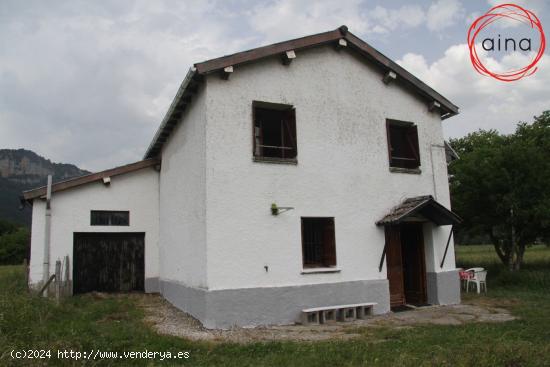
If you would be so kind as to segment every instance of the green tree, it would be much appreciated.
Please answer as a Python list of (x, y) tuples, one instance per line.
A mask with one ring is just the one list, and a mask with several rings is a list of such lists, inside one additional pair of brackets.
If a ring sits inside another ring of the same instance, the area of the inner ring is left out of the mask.
[(462, 229), (474, 234), (484, 234), (489, 237), (500, 260), (513, 271), (520, 269), (526, 247), (538, 240), (548, 241), (550, 234), (550, 110), (535, 118), (533, 124), (519, 123), (514, 134), (502, 135), (493, 130), (472, 133), (463, 138), (451, 140), (451, 144), (461, 157), (449, 166), (451, 176), (451, 191), (453, 207), (464, 219)]
[(0, 265), (20, 264), (26, 256), (27, 257), (29, 242), (29, 230), (25, 227), (19, 227), (7, 221), (0, 220)]
[(0, 218), (0, 236), (4, 235), (2, 234), (10, 233), (16, 230), (17, 228), (18, 227), (14, 224), (8, 221), (2, 220)]

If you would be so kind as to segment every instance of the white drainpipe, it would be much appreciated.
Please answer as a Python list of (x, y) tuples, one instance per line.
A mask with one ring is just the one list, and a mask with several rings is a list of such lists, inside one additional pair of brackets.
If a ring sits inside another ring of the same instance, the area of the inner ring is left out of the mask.
[[(48, 174), (46, 197), (45, 225), (44, 248), (43, 276), (43, 284), (46, 284), (50, 276), (50, 250), (51, 228), (51, 208), (50, 204), (51, 198), (52, 176)], [(45, 289), (44, 296), (47, 296), (47, 291)]]

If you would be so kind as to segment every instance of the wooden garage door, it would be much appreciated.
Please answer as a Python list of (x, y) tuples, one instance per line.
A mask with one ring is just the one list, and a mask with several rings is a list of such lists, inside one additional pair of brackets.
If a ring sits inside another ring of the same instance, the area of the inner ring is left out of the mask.
[(75, 294), (93, 291), (116, 292), (144, 291), (144, 233), (74, 233), (73, 262), (73, 290)]

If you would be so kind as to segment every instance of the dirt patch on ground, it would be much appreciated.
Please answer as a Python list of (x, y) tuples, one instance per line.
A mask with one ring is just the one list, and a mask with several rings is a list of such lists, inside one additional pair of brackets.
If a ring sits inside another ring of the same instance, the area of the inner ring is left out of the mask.
[(308, 326), (297, 325), (260, 327), (252, 328), (235, 328), (228, 330), (211, 330), (203, 328), (201, 323), (189, 315), (176, 308), (158, 295), (143, 295), (139, 300), (139, 304), (144, 310), (146, 315), (145, 320), (155, 331), (161, 334), (183, 337), (194, 340), (246, 343), (261, 341), (285, 340), (314, 341), (330, 339), (349, 339), (365, 334), (360, 332), (366, 328), (407, 328), (420, 324), (457, 325), (473, 322), (502, 322), (514, 320), (514, 316), (507, 310), (486, 299), (482, 302), (472, 301), (465, 304), (446, 306), (432, 306), (422, 307), (412, 310), (369, 317), (368, 319), (350, 322)]

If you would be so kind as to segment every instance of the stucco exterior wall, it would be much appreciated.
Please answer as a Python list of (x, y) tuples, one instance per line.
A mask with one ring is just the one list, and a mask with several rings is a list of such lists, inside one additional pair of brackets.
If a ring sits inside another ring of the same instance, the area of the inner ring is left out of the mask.
[[(72, 278), (73, 250), (73, 232), (145, 232), (145, 269), (146, 291), (156, 291), (154, 281), (158, 279), (159, 269), (158, 244), (159, 240), (158, 211), (159, 173), (153, 168), (145, 168), (140, 170), (122, 175), (111, 177), (111, 183), (107, 186), (100, 182), (96, 182), (52, 194), (51, 212), (50, 274), (55, 274), (55, 262), (69, 255), (71, 267), (70, 272)], [(30, 284), (39, 284), (42, 280), (42, 273), (44, 244), (45, 200), (35, 199), (33, 203), (31, 243), (30, 276)], [(90, 210), (127, 210), (131, 213), (129, 226), (90, 226)]]
[[(384, 230), (374, 223), (406, 197), (431, 194), (443, 205), (450, 206), (445, 159), (441, 121), (437, 113), (429, 112), (427, 103), (396, 83), (384, 85), (381, 72), (348, 50), (339, 52), (328, 46), (299, 52), (290, 66), (284, 66), (277, 57), (237, 67), (227, 82), (215, 74), (207, 77), (206, 172), (207, 279), (210, 290), (258, 287), (275, 287), (363, 280), (386, 279), (386, 270), (379, 272), (378, 267), (384, 244)], [(293, 105), (296, 109), (298, 165), (252, 162), (252, 104), (254, 100)], [(300, 216), (335, 217), (337, 268), (340, 272), (303, 275)], [(386, 118), (415, 122), (418, 126), (422, 174), (391, 173), (389, 169), (386, 130)], [(431, 251), (427, 251), (427, 270), (434, 272), (455, 268), (452, 242), (444, 269), (440, 269), (438, 264), (444, 250), (449, 228), (437, 227), (430, 234)], [(280, 206), (289, 206), (295, 209), (275, 217), (270, 214), (270, 206), (273, 202)]]
[(206, 271), (206, 208), (205, 204), (206, 196), (206, 154), (205, 150), (206, 142), (206, 119), (205, 86), (202, 85), (189, 108), (184, 113), (180, 122), (172, 133), (162, 151), (162, 166), (160, 176), (160, 263), (161, 267), (160, 276), (164, 281), (174, 281), (190, 287), (207, 288)]

